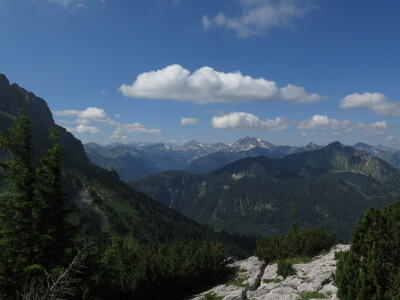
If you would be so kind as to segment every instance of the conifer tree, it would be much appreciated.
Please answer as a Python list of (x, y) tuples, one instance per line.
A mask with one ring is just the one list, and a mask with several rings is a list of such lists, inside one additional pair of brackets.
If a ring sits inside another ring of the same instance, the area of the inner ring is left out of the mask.
[(38, 260), (42, 266), (48, 269), (61, 265), (65, 262), (66, 254), (66, 249), (72, 247), (72, 240), (74, 233), (74, 228), (67, 221), (67, 217), (70, 212), (67, 208), (67, 199), (63, 189), (62, 175), (61, 148), (57, 132), (53, 129), (50, 130), (49, 138), (52, 144), (41, 161), (41, 166), (36, 171), (36, 184), (35, 188), (39, 206), (37, 220), (38, 232), (41, 252), (39, 254)]
[(31, 126), (28, 116), (24, 114), (18, 118), (6, 132), (0, 134), (0, 147), (8, 153), (10, 159), (1, 165), (5, 180), (5, 187), (2, 191), (0, 201), (0, 298), (14, 298), (16, 291), (20, 289), (24, 282), (44, 271), (49, 272), (56, 267), (62, 267), (68, 258), (66, 254), (66, 248), (71, 247), (74, 228), (65, 220), (69, 211), (66, 207), (66, 196), (63, 191), (61, 159), (61, 149), (56, 132), (52, 130), (50, 134), (51, 146), (42, 160), (39, 168), (35, 169), (33, 156)]
[(3, 191), (0, 202), (0, 244), (1, 248), (0, 261), (0, 280), (1, 290), (7, 294), (15, 292), (15, 285), (23, 279), (20, 276), (34, 264), (37, 247), (36, 242), (37, 238), (34, 226), (34, 212), (36, 203), (34, 195), (35, 179), (35, 170), (33, 164), (31, 137), (31, 125), (29, 119), (26, 115), (21, 115), (5, 133), (0, 133), (0, 147), (8, 152), (10, 160), (1, 165), (5, 175), (5, 179), (6, 187)]
[(337, 269), (335, 277), (335, 282), (338, 288), (338, 295), (341, 300), (361, 300), (365, 299), (380, 300), (400, 300), (400, 288), (399, 284), (400, 274), (400, 205), (400, 201), (390, 205), (382, 211), (372, 208), (367, 211), (365, 217), (359, 222), (353, 234), (352, 242), (350, 251), (343, 253), (339, 255)]

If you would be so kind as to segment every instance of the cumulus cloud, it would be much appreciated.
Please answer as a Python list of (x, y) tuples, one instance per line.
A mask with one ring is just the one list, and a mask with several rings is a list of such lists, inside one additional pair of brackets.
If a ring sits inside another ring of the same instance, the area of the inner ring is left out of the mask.
[(121, 85), (119, 89), (123, 95), (136, 98), (161, 99), (167, 99), (185, 101), (191, 101), (199, 104), (223, 102), (232, 103), (250, 101), (267, 101), (272, 100), (289, 101), (301, 103), (309, 103), (316, 102), (322, 99), (320, 95), (313, 93), (308, 93), (304, 88), (290, 84), (280, 89), (275, 82), (267, 80), (263, 78), (255, 78), (246, 76), (239, 72), (226, 73), (217, 71), (210, 67), (203, 67), (197, 70), (192, 73), (178, 64), (174, 64), (159, 70), (141, 73), (131, 85), (126, 84)]
[(103, 119), (107, 116), (104, 110), (96, 107), (89, 107), (84, 110), (80, 111), (81, 110), (73, 110), (69, 109), (60, 111), (53, 111), (53, 114), (57, 116), (76, 116), (80, 119), (87, 119), (92, 120), (99, 119)]
[(99, 108), (94, 107), (90, 107), (86, 109), (79, 114), (78, 117), (82, 119), (102, 119), (106, 117), (106, 114), (104, 110)]
[(341, 108), (347, 109), (356, 108), (366, 108), (380, 115), (398, 117), (400, 116), (400, 102), (389, 101), (391, 100), (383, 94), (379, 93), (370, 93), (366, 92), (362, 94), (355, 93), (348, 95), (341, 100)]
[[(89, 123), (96, 122), (98, 126), (99, 124), (111, 127), (112, 129), (111, 138), (122, 139), (126, 139), (128, 134), (140, 134), (144, 133), (155, 134), (160, 134), (162, 130), (158, 129), (153, 129), (145, 127), (144, 125), (138, 122), (127, 123), (123, 123), (116, 121), (108, 116), (104, 110), (96, 107), (89, 107), (84, 110), (73, 110), (69, 109), (60, 111), (53, 111), (53, 114), (57, 116), (73, 116), (77, 118), (74, 121), (74, 122), (63, 120), (64, 123), (68, 122), (71, 123), (80, 124), (73, 128), (69, 127), (67, 129), (72, 132), (81, 133), (87, 133), (96, 134), (101, 133), (98, 127), (88, 125)], [(119, 119), (120, 115), (118, 114), (114, 116)]]
[(304, 121), (303, 121), (298, 124), (298, 128), (301, 129), (325, 129), (332, 130), (343, 129), (348, 128), (351, 124), (351, 122), (346, 120), (345, 121), (341, 121), (334, 119), (329, 118), (327, 115), (314, 115), (311, 119)]
[(250, 36), (259, 35), (263, 35), (271, 29), (275, 27), (287, 27), (291, 25), (294, 20), (303, 18), (313, 7), (310, 1), (286, 0), (239, 0), (242, 12), (239, 16), (228, 16), (223, 12), (221, 12), (215, 16), (211, 17), (204, 15), (202, 19), (203, 28), (208, 29), (213, 26), (220, 27), (236, 31), (237, 35), (242, 38), (246, 38)]
[(85, 133), (96, 134), (100, 133), (100, 131), (98, 127), (94, 126), (90, 126), (82, 124), (81, 124), (73, 128), (68, 128), (69, 131), (79, 133)]
[(180, 123), (182, 123), (180, 124), (184, 126), (191, 125), (195, 125), (199, 124), (199, 120), (196, 118), (184, 118), (186, 117), (182, 118)]
[(273, 131), (284, 130), (288, 128), (289, 124), (287, 120), (282, 117), (278, 117), (274, 119), (261, 120), (259, 117), (254, 115), (250, 113), (242, 112), (234, 112), (229, 114), (221, 116), (217, 116), (213, 117), (211, 122), (213, 127), (219, 129), (260, 129), (269, 131)]
[(352, 132), (357, 130), (362, 132), (363, 135), (368, 135), (373, 136), (385, 134), (385, 130), (390, 128), (389, 124), (385, 121), (378, 121), (370, 123), (358, 122), (355, 123), (348, 120), (339, 120), (332, 118), (330, 118), (326, 115), (315, 115), (310, 119), (299, 122), (297, 126), (298, 129), (305, 130), (300, 134), (303, 136), (330, 135), (338, 135)]
[(366, 125), (368, 126), (372, 129), (385, 129), (389, 128), (389, 126), (387, 122), (385, 121), (379, 121), (369, 124)]
[(114, 123), (115, 128), (110, 136), (111, 138), (120, 139), (125, 139), (127, 138), (127, 134), (137, 134), (146, 133), (157, 134), (161, 134), (161, 130), (159, 129), (149, 129), (140, 123), (136, 122), (123, 124), (118, 122), (114, 122), (113, 125)]

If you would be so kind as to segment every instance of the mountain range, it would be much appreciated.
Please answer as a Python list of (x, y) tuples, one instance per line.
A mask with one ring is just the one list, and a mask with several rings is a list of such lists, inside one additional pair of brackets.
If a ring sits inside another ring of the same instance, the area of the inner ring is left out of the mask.
[(400, 170), (392, 166), (386, 161), (350, 147), (334, 142), (320, 149), (295, 153), (281, 158), (270, 158), (263, 156), (245, 158), (236, 161), (214, 171), (204, 174), (194, 174), (184, 171), (169, 171), (149, 176), (143, 179), (132, 182), (131, 186), (151, 196), (159, 202), (200, 222), (227, 231), (268, 235), (286, 232), (293, 221), (303, 227), (324, 226), (342, 238), (348, 238), (355, 223), (362, 215), (363, 211), (370, 206), (380, 207), (397, 199), (400, 194)]
[[(15, 84), (10, 84), (7, 78), (0, 74), (0, 130), (6, 130), (20, 113), (24, 102), (32, 122), (34, 154), (37, 160), (49, 145), (47, 134), (50, 127), (54, 127), (58, 132), (63, 152), (64, 181), (68, 197), (79, 209), (73, 219), (89, 235), (101, 239), (115, 235), (134, 238), (138, 243), (166, 243), (177, 240), (202, 239), (221, 239), (218, 235), (198, 223), (232, 232), (250, 233), (259, 235), (282, 233), (294, 222), (301, 226), (322, 225), (334, 231), (342, 238), (348, 237), (352, 227), (368, 206), (381, 207), (397, 198), (400, 193), (400, 170), (378, 157), (383, 158), (395, 165), (398, 161), (398, 153), (395, 149), (358, 143), (351, 148), (336, 142), (325, 146), (310, 144), (304, 147), (277, 146), (257, 138), (245, 137), (232, 144), (205, 144), (192, 141), (182, 146), (161, 143), (151, 144), (140, 143), (127, 145), (121, 144), (102, 146), (92, 143), (84, 145), (64, 128), (55, 124), (50, 111), (45, 101)], [(7, 154), (0, 149), (0, 160), (7, 160)], [(111, 170), (106, 170), (94, 164), (105, 165)], [(126, 185), (119, 177), (131, 183)], [(131, 181), (132, 177), (141, 179)]]
[[(200, 174), (210, 172), (239, 159), (249, 157), (263, 156), (271, 158), (281, 158), (291, 154), (320, 149), (325, 146), (311, 143), (305, 146), (300, 147), (280, 145), (275, 145), (259, 138), (247, 136), (239, 139), (235, 142), (231, 144), (219, 143), (200, 143), (196, 141), (191, 141), (183, 145), (178, 145), (162, 143), (143, 143), (121, 144), (112, 144), (103, 146), (95, 143), (89, 143), (84, 145), (87, 154), (92, 163), (107, 169), (116, 171), (124, 181), (129, 182), (133, 180), (140, 179), (152, 174), (170, 170), (184, 170), (194, 174)], [(373, 146), (363, 143), (358, 143), (351, 147), (355, 149), (385, 160), (396, 167), (400, 167), (400, 150), (393, 148), (381, 146)]]
[(216, 143), (201, 143), (193, 140), (188, 142), (183, 145), (177, 145), (165, 143), (143, 143), (121, 144), (112, 144), (103, 146), (95, 143), (88, 143), (84, 145), (87, 154), (92, 163), (107, 169), (117, 171), (121, 178), (127, 182), (144, 177), (151, 174), (169, 170), (186, 170), (192, 173), (205, 173), (216, 169), (226, 164), (241, 158), (258, 156), (277, 157), (282, 157), (289, 154), (317, 149), (322, 147), (312, 143), (304, 147), (278, 146), (274, 145), (259, 138), (247, 136), (238, 140), (234, 144)]

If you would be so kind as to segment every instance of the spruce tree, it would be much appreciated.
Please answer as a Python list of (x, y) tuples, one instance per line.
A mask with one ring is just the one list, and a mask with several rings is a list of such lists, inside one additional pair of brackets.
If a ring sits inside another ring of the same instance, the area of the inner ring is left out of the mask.
[(70, 212), (67, 208), (67, 198), (63, 190), (61, 154), (61, 147), (59, 142), (59, 138), (55, 130), (51, 129), (49, 137), (52, 144), (41, 161), (41, 166), (36, 171), (36, 197), (38, 201), (40, 209), (38, 209), (37, 221), (40, 249), (38, 260), (42, 266), (48, 269), (61, 265), (65, 262), (66, 256), (66, 250), (72, 246), (72, 240), (74, 236), (74, 227), (68, 224), (67, 217)]
[(337, 269), (335, 277), (335, 282), (338, 288), (338, 295), (341, 300), (361, 300), (365, 299), (380, 300), (400, 300), (400, 251), (399, 247), (400, 243), (400, 201), (390, 205), (382, 211), (372, 208), (367, 211), (365, 216), (358, 224), (353, 234), (352, 242), (350, 251), (343, 253), (339, 255)]
[(52, 144), (40, 162), (40, 167), (35, 169), (33, 156), (31, 126), (28, 116), (22, 114), (5, 133), (0, 133), (0, 147), (8, 153), (10, 159), (1, 165), (5, 180), (0, 200), (0, 298), (16, 298), (16, 292), (31, 278), (42, 274), (43, 270), (49, 272), (56, 267), (62, 267), (68, 258), (65, 250), (71, 246), (75, 228), (70, 225), (66, 219), (69, 212), (67, 208), (67, 198), (63, 191), (61, 159), (61, 149), (56, 132), (51, 130), (50, 137)]
[(34, 194), (35, 182), (35, 170), (33, 164), (31, 137), (31, 125), (29, 119), (26, 115), (21, 115), (5, 133), (0, 133), (0, 147), (8, 152), (11, 159), (1, 165), (4, 173), (6, 187), (3, 191), (0, 203), (0, 241), (1, 245), (0, 264), (0, 281), (1, 289), (6, 295), (10, 295), (15, 292), (15, 286), (23, 280), (21, 276), (34, 264), (37, 249), (36, 244), (37, 238), (34, 225), (35, 207), (37, 205)]

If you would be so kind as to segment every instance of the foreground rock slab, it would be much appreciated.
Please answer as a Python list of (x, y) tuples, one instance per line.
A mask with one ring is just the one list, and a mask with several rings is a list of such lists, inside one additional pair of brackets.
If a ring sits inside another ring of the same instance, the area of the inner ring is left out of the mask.
[(260, 285), (262, 276), (263, 276), (265, 267), (265, 263), (258, 259), (258, 258), (254, 256), (244, 260), (238, 261), (227, 266), (237, 271), (236, 277), (232, 279), (230, 283), (220, 285), (200, 294), (189, 299), (194, 300), (199, 300), (203, 299), (206, 294), (210, 294), (214, 295), (218, 297), (222, 297), (222, 300), (242, 300), (247, 299), (246, 292), (252, 290), (254, 290)]
[(192, 300), (202, 300), (206, 294), (211, 294), (225, 300), (300, 300), (302, 296), (313, 293), (320, 296), (311, 300), (327, 299), (334, 300), (339, 300), (336, 295), (337, 289), (333, 282), (333, 275), (336, 270), (335, 252), (348, 251), (350, 245), (337, 245), (328, 252), (313, 258), (312, 262), (299, 264), (294, 264), (293, 267), (296, 271), (296, 275), (288, 277), (284, 279), (276, 274), (277, 268), (277, 264), (266, 265), (256, 257), (251, 257), (245, 260), (228, 265), (238, 271), (235, 279), (229, 283), (221, 285), (193, 297)]

